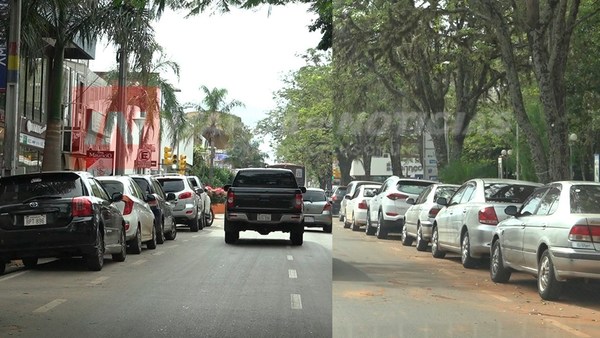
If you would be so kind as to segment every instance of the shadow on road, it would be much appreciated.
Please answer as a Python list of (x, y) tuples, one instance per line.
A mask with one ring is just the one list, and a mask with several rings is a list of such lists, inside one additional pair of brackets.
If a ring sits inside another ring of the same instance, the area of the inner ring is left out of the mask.
[(373, 282), (373, 280), (366, 274), (352, 265), (341, 260), (333, 257), (332, 268), (333, 269), (332, 278), (333, 282), (334, 281)]
[(247, 239), (241, 238), (233, 245), (238, 246), (248, 246), (246, 247), (260, 246), (264, 247), (265, 246), (278, 247), (291, 245), (290, 240), (282, 239), (259, 239), (251, 238)]

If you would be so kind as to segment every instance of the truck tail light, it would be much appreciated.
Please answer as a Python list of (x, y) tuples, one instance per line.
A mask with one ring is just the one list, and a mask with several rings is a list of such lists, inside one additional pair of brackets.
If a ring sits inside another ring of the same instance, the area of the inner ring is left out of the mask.
[(188, 199), (192, 197), (192, 193), (188, 191), (189, 192), (184, 192), (179, 195), (178, 198), (179, 199)]
[(122, 213), (124, 215), (130, 215), (133, 210), (134, 203), (133, 200), (129, 197), (125, 195), (123, 197), (123, 201), (125, 204), (124, 209)]
[(72, 216), (75, 217), (81, 217), (92, 216), (93, 212), (92, 203), (90, 199), (85, 197), (76, 197), (72, 199), (71, 207), (72, 209)]
[(367, 205), (367, 201), (365, 200), (363, 200), (358, 203), (358, 208), (361, 209), (366, 210), (368, 206)]
[(398, 193), (391, 193), (387, 195), (387, 199), (388, 198), (395, 201), (396, 200), (404, 200), (408, 198), (408, 196), (404, 194)]
[(298, 210), (302, 210), (303, 206), (303, 196), (301, 193), (297, 193), (295, 196), (295, 200), (294, 209)]
[(235, 195), (233, 191), (229, 190), (227, 193), (227, 208), (232, 208), (234, 207), (235, 199)]
[(493, 225), (497, 225), (498, 223), (498, 219), (494, 207), (486, 207), (479, 210), (478, 215), (479, 222), (483, 224)]

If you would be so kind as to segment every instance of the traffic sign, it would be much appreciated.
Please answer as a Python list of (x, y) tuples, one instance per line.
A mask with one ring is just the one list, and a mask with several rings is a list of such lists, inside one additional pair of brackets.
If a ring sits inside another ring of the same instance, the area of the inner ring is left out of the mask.
[(139, 149), (137, 159), (139, 161), (150, 161), (151, 159), (151, 151), (147, 149)]

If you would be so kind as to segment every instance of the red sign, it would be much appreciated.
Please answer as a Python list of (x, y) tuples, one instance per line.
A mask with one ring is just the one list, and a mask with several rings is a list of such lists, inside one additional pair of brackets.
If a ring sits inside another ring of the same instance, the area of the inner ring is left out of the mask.
[(86, 156), (86, 170), (91, 173), (95, 176), (108, 176), (113, 175), (114, 159), (114, 151), (87, 151)]

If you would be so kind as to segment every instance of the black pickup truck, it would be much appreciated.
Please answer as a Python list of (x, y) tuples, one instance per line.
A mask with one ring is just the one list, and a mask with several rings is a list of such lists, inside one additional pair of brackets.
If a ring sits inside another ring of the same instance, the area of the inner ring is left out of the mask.
[(224, 223), (225, 237), (225, 242), (229, 244), (236, 242), (239, 238), (239, 231), (253, 230), (263, 235), (276, 231), (289, 232), (292, 245), (302, 245), (304, 229), (303, 222), (303, 197), (302, 193), (306, 191), (306, 187), (298, 187), (294, 174), (288, 169), (260, 168), (245, 168), (238, 171), (231, 185), (223, 186), (227, 193), (227, 197)]

